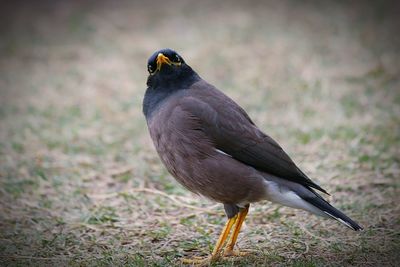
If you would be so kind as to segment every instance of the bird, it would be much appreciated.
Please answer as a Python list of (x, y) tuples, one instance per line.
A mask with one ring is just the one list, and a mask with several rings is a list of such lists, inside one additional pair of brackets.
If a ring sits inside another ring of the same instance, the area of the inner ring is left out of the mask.
[(363, 229), (359, 224), (334, 207), (316, 191), (330, 195), (323, 188), (311, 180), (294, 162), (276, 141), (262, 131), (239, 105), (221, 91), (201, 78), (185, 61), (178, 53), (171, 49), (166, 48), (154, 52), (147, 61), (148, 74), (147, 85), (143, 100), (143, 111), (151, 138), (162, 162), (171, 175), (181, 184), (190, 191), (219, 203), (223, 204), (227, 220), (211, 254), (204, 259), (185, 259), (187, 263), (201, 263), (205, 261), (212, 262), (226, 256), (240, 256), (245, 254), (234, 248), (241, 228), (249, 210), (250, 204), (264, 200), (290, 207), (305, 210), (313, 214), (334, 219), (353, 230), (358, 231)]

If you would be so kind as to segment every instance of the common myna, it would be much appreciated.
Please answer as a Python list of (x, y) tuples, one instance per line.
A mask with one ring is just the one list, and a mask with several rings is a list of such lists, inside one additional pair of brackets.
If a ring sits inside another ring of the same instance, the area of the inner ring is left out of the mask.
[(321, 216), (333, 218), (354, 230), (362, 230), (361, 226), (323, 199), (315, 190), (328, 193), (309, 178), (296, 165), (275, 140), (261, 131), (242, 108), (226, 95), (204, 80), (172, 49), (163, 49), (154, 53), (148, 60), (148, 71), (147, 88), (143, 102), (143, 110), (151, 137), (162, 162), (171, 174), (185, 187), (191, 191), (223, 204), (228, 219), (209, 259), (214, 260), (219, 257), (233, 227), (233, 231), (222, 255), (240, 255), (234, 248), (241, 226), (248, 212), (250, 203), (266, 200), (294, 208), (302, 209)]

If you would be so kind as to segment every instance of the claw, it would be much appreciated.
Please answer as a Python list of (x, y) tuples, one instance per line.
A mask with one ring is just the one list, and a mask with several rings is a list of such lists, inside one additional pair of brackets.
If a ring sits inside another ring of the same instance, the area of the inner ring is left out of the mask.
[(197, 266), (205, 266), (209, 265), (212, 261), (212, 259), (209, 255), (208, 257), (195, 257), (191, 259), (183, 259), (181, 260), (182, 264)]
[(250, 254), (250, 252), (244, 251), (235, 250), (231, 249), (225, 249), (223, 255), (225, 257), (230, 257), (234, 256), (235, 257), (248, 256), (246, 255)]

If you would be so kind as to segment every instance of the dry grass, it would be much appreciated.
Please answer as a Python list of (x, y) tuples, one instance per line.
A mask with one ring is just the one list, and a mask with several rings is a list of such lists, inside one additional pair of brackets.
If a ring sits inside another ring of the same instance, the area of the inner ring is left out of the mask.
[(3, 6), (1, 11), (0, 68), (0, 264), (6, 266), (48, 265), (97, 266), (119, 265), (150, 266), (179, 265), (179, 257), (208, 254), (225, 220), (221, 206), (193, 195), (180, 187), (161, 165), (151, 144), (141, 112), (141, 103), (145, 87), (147, 58), (154, 50), (165, 47), (175, 48), (204, 78), (223, 90), (244, 106), (260, 127), (279, 141), (309, 175), (332, 194), (331, 201), (362, 224), (366, 230), (360, 233), (351, 232), (335, 222), (310, 216), (306, 213), (266, 203), (253, 205), (244, 230), (239, 238), (239, 247), (254, 251), (249, 257), (217, 263), (224, 266), (275, 266), (368, 265), (393, 266), (399, 263), (400, 235), (400, 155), (399, 151), (400, 129), (400, 43), (397, 7), (384, 1), (369, 7), (357, 1), (350, 5), (287, 1), (273, 2), (181, 1), (141, 4), (133, 2), (65, 1), (48, 2)]

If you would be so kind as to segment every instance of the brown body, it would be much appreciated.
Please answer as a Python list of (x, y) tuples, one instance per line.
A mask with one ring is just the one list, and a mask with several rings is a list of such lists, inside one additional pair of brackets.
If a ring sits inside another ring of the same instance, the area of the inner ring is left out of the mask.
[[(232, 116), (231, 106), (227, 109), (220, 105), (221, 100), (228, 99), (225, 95), (204, 81), (200, 80), (187, 89), (171, 96), (155, 111), (149, 119), (148, 124), (151, 136), (159, 156), (170, 173), (183, 185), (191, 191), (203, 195), (220, 203), (233, 204), (256, 202), (265, 199), (264, 178), (256, 169), (241, 162), (224, 153), (216, 148), (216, 140), (207, 134), (203, 124), (194, 113), (203, 113), (199, 116), (208, 116), (209, 121), (217, 120), (212, 116)], [(254, 128), (254, 136), (258, 131), (241, 108), (235, 105), (235, 112), (242, 114), (243, 121), (234, 123), (235, 128), (232, 132), (240, 131), (236, 126), (241, 125), (247, 129)], [(208, 112), (218, 108), (218, 114)], [(259, 141), (263, 141), (261, 135)]]

